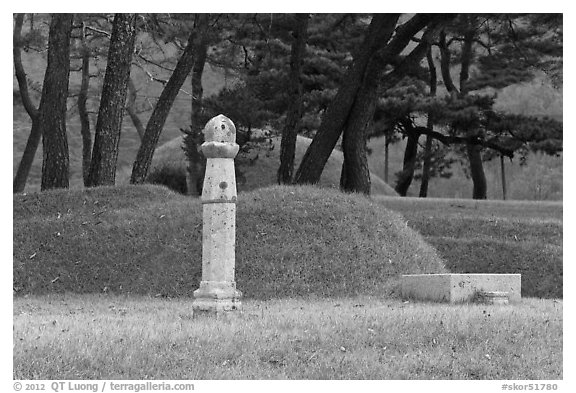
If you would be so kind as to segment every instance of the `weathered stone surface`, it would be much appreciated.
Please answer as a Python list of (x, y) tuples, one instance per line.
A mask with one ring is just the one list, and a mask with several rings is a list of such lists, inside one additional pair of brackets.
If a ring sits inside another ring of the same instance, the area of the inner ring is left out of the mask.
[(521, 274), (416, 274), (414, 275), (403, 275), (401, 278), (401, 292), (403, 298), (419, 300), (423, 300), (454, 303), (475, 301), (478, 292), (507, 292), (509, 301), (513, 303), (521, 300)]
[(224, 142), (206, 142), (201, 145), (202, 152), (206, 158), (235, 158), (239, 150), (239, 145), (234, 143)]
[(202, 280), (199, 288), (194, 293), (193, 311), (195, 316), (204, 315), (218, 315), (240, 310), (242, 293), (236, 289), (235, 276), (235, 240), (237, 195), (234, 162), (233, 160), (238, 152), (239, 148), (235, 141), (235, 127), (231, 120), (220, 114), (208, 122), (204, 130), (206, 142), (200, 147), (207, 159), (202, 195), (203, 211), (202, 260)]
[(203, 204), (202, 267), (202, 281), (234, 281), (235, 259), (235, 225), (236, 209), (234, 203), (225, 203), (219, 204), (213, 203)]
[(204, 204), (212, 202), (218, 203), (225, 202), (235, 203), (237, 198), (236, 183), (233, 160), (229, 158), (207, 158), (206, 169), (203, 186), (203, 191), (201, 199)]
[(230, 119), (223, 115), (218, 115), (210, 120), (205, 126), (204, 130), (203, 130), (205, 142), (222, 142), (235, 143), (236, 139), (236, 129), (234, 124)]

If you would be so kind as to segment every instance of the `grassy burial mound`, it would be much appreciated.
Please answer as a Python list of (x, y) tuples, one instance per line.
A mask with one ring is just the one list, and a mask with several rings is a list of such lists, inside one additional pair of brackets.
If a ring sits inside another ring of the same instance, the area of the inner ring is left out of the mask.
[(436, 248), (445, 261), (446, 266), (452, 273), (522, 273), (522, 296), (546, 298), (563, 298), (563, 243), (562, 202), (481, 201), (445, 199), (393, 198), (382, 198), (378, 201), (384, 206), (402, 213), (410, 227), (422, 234), (426, 241)]
[[(50, 192), (14, 196), (14, 291), (16, 295), (71, 292), (80, 293), (126, 293), (175, 297), (192, 295), (201, 278), (201, 255), (202, 207), (198, 199), (181, 196), (158, 186), (124, 186), (112, 188)], [(402, 217), (360, 195), (348, 195), (316, 187), (301, 187), (275, 186), (240, 194), (237, 216), (236, 277), (237, 285), (247, 298), (261, 299), (306, 296), (349, 296), (359, 294), (389, 295), (393, 294), (399, 273), (445, 273), (442, 261), (417, 233), (408, 227)]]
[[(247, 153), (245, 159), (235, 161), (242, 173), (243, 177), (238, 179), (238, 191), (248, 191), (277, 184), (277, 172), (280, 162), (280, 137), (271, 137), (258, 144), (261, 148)], [(150, 172), (156, 171), (166, 167), (172, 169), (171, 173), (178, 173), (182, 180), (176, 183), (185, 184), (185, 169), (187, 165), (185, 155), (182, 149), (182, 137), (178, 137), (157, 148), (155, 152)], [(342, 152), (334, 150), (326, 164), (319, 185), (323, 187), (339, 188), (343, 156)], [(397, 192), (372, 172), (371, 177), (372, 186), (371, 195), (379, 195), (396, 196)], [(302, 136), (297, 136), (295, 159), (296, 168), (298, 166), (312, 140)]]

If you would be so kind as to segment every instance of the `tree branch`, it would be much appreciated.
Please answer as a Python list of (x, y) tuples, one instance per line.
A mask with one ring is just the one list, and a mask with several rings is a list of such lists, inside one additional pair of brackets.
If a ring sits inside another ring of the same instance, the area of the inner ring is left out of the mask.
[(149, 59), (145, 57), (139, 53), (136, 53), (137, 57), (143, 60), (147, 63), (151, 64), (161, 69), (171, 72), (175, 71), (174, 70), (173, 68), (169, 68), (159, 63)]
[(99, 34), (105, 36), (109, 38), (111, 37), (111, 33), (104, 30), (99, 29), (91, 26), (86, 26), (85, 28), (86, 30), (90, 30)]
[(514, 158), (514, 150), (500, 146), (494, 142), (482, 139), (475, 136), (469, 136), (463, 137), (450, 135), (446, 135), (428, 128), (420, 126), (403, 127), (405, 133), (415, 132), (421, 135), (425, 135), (430, 136), (447, 146), (455, 144), (465, 144), (478, 145), (492, 149), (510, 158)]

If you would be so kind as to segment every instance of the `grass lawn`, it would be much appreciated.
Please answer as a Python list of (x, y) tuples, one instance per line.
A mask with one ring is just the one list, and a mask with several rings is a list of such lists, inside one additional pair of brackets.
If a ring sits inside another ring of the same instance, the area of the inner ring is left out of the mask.
[[(468, 379), (562, 379), (563, 308), (562, 295), (562, 203), (546, 203), (439, 200), (351, 195), (315, 187), (271, 187), (238, 194), (236, 282), (243, 295), (244, 312), (232, 320), (192, 319), (191, 294), (198, 286), (201, 273), (201, 201), (179, 195), (161, 187), (146, 185), (49, 192), (14, 196), (14, 309), (14, 379)], [(398, 276), (407, 273), (437, 273), (448, 272), (522, 273), (522, 303), (506, 306), (403, 303), (397, 295)]]
[(102, 295), (50, 295), (14, 298), (14, 379), (372, 379), (562, 379), (562, 301), (523, 299), (521, 304), (513, 306), (457, 305), (414, 303), (372, 297), (283, 299), (265, 301), (245, 300), (243, 314), (233, 319), (192, 318), (191, 299), (163, 299)]

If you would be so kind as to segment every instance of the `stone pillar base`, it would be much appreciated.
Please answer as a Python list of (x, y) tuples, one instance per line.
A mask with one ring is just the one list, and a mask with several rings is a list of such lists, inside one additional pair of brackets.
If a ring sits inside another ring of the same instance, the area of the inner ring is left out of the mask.
[(234, 314), (242, 309), (242, 305), (240, 300), (242, 296), (241, 292), (235, 288), (235, 282), (202, 281), (198, 290), (194, 291), (194, 300), (192, 305), (194, 317), (204, 315), (214, 315), (218, 316), (223, 315)]

